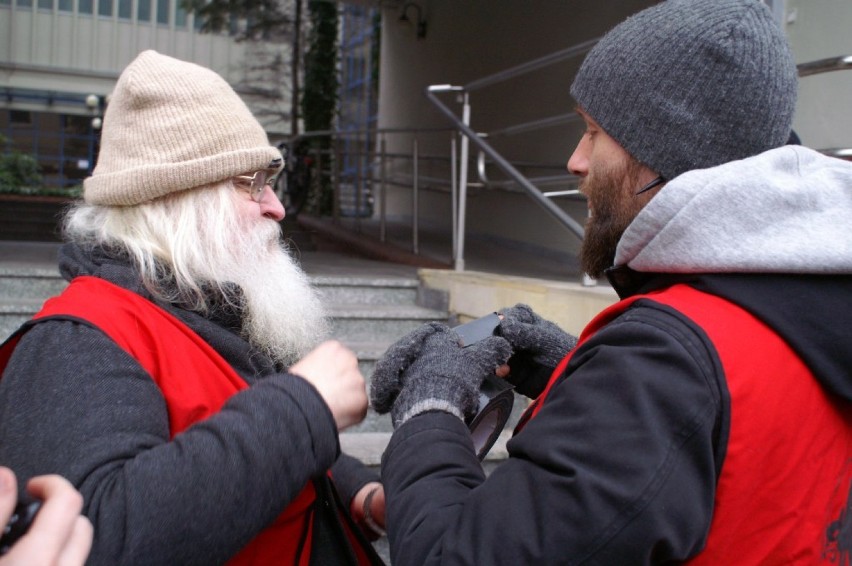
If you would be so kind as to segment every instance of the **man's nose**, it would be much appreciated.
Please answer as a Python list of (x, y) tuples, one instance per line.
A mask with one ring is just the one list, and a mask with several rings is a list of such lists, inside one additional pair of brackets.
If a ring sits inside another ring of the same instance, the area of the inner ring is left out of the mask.
[(585, 135), (580, 141), (569, 159), (567, 163), (567, 170), (571, 173), (580, 177), (585, 177), (588, 173), (588, 168), (589, 164), (585, 139)]
[(264, 187), (264, 192), (260, 204), (262, 215), (278, 222), (282, 221), (285, 217), (285, 210), (283, 204), (274, 192), (271, 186), (268, 185)]

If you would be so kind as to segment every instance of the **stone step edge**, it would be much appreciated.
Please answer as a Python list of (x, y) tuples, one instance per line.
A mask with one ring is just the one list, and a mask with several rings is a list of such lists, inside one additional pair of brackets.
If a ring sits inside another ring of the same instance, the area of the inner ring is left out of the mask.
[[(369, 466), (380, 466), (382, 456), (391, 438), (392, 432), (358, 432), (348, 433), (344, 431), (339, 435), (342, 452), (354, 457)], [(494, 445), (486, 456), (485, 462), (497, 462), (505, 460), (508, 456), (506, 444), (512, 435), (512, 430), (504, 430), (500, 435)]]
[[(308, 279), (315, 285), (325, 287), (331, 286), (350, 287), (384, 287), (410, 289), (416, 289), (419, 285), (418, 278), (396, 277), (378, 277), (343, 275), (313, 275), (308, 273)], [(36, 265), (31, 265), (24, 262), (5, 262), (0, 264), (0, 277), (11, 278), (31, 278), (62, 279), (57, 267), (51, 267)]]
[(449, 312), (408, 304), (334, 304), (327, 309), (334, 318), (357, 319), (409, 320), (447, 320)]

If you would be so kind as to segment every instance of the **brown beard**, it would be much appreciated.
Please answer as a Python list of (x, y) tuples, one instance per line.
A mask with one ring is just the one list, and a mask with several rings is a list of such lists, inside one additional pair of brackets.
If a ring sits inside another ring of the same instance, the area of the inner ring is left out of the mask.
[(585, 226), (585, 233), (581, 251), (581, 264), (584, 272), (595, 278), (601, 277), (606, 269), (613, 265), (617, 246), (624, 232), (647, 201), (647, 198), (635, 199), (632, 193), (639, 188), (638, 179), (642, 166), (637, 160), (630, 158), (628, 162), (615, 166), (603, 167), (598, 170), (591, 171), (581, 184), (581, 191), (587, 195), (592, 213)]

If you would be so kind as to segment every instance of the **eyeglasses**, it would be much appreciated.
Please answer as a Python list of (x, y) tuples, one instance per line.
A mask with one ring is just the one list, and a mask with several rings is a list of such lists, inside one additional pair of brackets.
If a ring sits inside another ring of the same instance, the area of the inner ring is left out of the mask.
[(261, 203), (266, 185), (274, 186), (276, 181), (275, 172), (268, 170), (260, 170), (251, 175), (245, 175), (233, 177), (236, 188), (247, 191), (250, 195), (251, 199), (257, 203)]

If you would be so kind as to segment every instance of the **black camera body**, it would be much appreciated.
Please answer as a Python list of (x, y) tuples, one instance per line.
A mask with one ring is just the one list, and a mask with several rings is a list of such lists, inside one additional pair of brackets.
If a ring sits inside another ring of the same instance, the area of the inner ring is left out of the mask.
[[(510, 417), (514, 401), (513, 386), (503, 379), (491, 374), (484, 379), (480, 387), (478, 411), (473, 417), (465, 421), (470, 431), (478, 458), (483, 460), (498, 438)], [(490, 336), (495, 335), (501, 319), (497, 313), (492, 313), (483, 317), (452, 328), (460, 336), (462, 347), (467, 347)]]
[(0, 555), (6, 554), (11, 548), (28, 530), (41, 506), (41, 501), (28, 498), (21, 498), (17, 504), (4, 529), (0, 538)]

